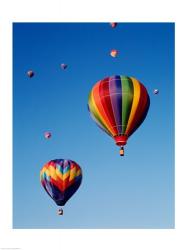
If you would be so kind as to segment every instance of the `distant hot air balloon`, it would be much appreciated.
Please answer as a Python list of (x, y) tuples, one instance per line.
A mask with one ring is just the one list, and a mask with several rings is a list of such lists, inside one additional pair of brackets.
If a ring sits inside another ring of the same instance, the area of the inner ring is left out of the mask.
[(112, 28), (115, 28), (117, 25), (117, 23), (115, 22), (111, 22), (110, 24)]
[(62, 69), (66, 69), (68, 65), (63, 63), (62, 62), (61, 67)]
[(51, 132), (45, 132), (44, 135), (46, 139), (52, 138), (50, 137), (52, 136)]
[(155, 95), (159, 93), (159, 90), (158, 89), (154, 89), (153, 93), (155, 94)]
[[(50, 161), (44, 165), (40, 172), (40, 180), (43, 187), (48, 194), (55, 202), (58, 206), (64, 206), (66, 203), (78, 189), (81, 183), (82, 179), (82, 171), (79, 165), (75, 162), (71, 160), (60, 159), (56, 159)], [(63, 214), (63, 211), (61, 207), (58, 211), (58, 214), (61, 215)]]
[(114, 49), (112, 50), (111, 50), (110, 54), (112, 57), (116, 57), (118, 54), (118, 50)]
[(27, 73), (28, 77), (32, 78), (33, 77), (35, 73), (31, 70), (27, 71)]
[(128, 77), (119, 75), (115, 75), (104, 79), (97, 82), (92, 89), (89, 95), (88, 104), (88, 108), (92, 118), (101, 129), (109, 135), (115, 140), (116, 145), (120, 146), (120, 155), (123, 156), (124, 154), (124, 145), (126, 145), (128, 139), (136, 130), (141, 124), (144, 120), (147, 114), (149, 107), (150, 103), (150, 99), (146, 89), (138, 80), (132, 77)]

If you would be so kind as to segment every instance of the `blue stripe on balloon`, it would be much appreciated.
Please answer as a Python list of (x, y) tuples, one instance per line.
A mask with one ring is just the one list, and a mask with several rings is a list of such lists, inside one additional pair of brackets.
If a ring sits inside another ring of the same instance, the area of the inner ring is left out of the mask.
[(44, 183), (45, 183), (45, 186), (49, 195), (52, 197), (53, 197), (53, 192), (52, 187), (49, 181), (46, 180)]
[(69, 172), (70, 166), (70, 162), (66, 162), (66, 166), (65, 167), (62, 165), (58, 163), (56, 163), (56, 168), (61, 172), (59, 173), (65, 174), (68, 170)]
[(48, 176), (44, 171), (43, 176), (43, 177), (46, 181), (50, 181), (50, 176)]
[(62, 159), (57, 159), (52, 162), (54, 162), (59, 165), (62, 166), (63, 166), (64, 162), (64, 160)]
[(63, 171), (62, 173), (64, 174), (70, 170), (70, 164), (64, 168), (63, 168), (62, 172)]

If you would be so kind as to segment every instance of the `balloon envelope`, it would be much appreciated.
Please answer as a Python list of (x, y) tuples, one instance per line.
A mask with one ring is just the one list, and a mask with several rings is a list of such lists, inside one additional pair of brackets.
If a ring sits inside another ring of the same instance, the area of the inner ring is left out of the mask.
[(40, 180), (43, 187), (50, 197), (54, 200), (57, 205), (62, 206), (70, 199), (72, 195), (76, 192), (80, 185), (82, 180), (82, 171), (79, 165), (75, 162), (71, 160), (60, 159), (56, 159), (50, 161), (44, 165), (40, 172)]
[(135, 131), (141, 124), (144, 120), (147, 114), (149, 108), (150, 102), (149, 96), (145, 87), (136, 79), (132, 77), (123, 76), (119, 75), (115, 75), (104, 79), (97, 82), (92, 89), (89, 95), (88, 104), (88, 108), (92, 118), (100, 128), (113, 138), (118, 146), (122, 146), (126, 144), (127, 140)]

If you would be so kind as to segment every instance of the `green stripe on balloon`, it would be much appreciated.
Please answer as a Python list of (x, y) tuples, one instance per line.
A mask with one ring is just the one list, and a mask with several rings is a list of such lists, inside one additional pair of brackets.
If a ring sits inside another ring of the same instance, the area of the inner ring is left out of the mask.
[(133, 98), (134, 94), (133, 84), (131, 79), (127, 77), (121, 77), (122, 91), (122, 133), (125, 134), (126, 129), (130, 113), (132, 105)]

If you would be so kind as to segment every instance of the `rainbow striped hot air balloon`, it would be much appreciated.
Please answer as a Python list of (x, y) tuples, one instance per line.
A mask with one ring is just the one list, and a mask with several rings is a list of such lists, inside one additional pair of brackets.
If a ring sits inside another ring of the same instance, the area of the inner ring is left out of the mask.
[[(56, 160), (52, 160), (45, 164), (43, 167), (40, 172), (40, 180), (43, 187), (48, 194), (55, 202), (58, 206), (64, 206), (66, 203), (77, 190), (79, 187), (81, 183), (82, 179), (82, 171), (79, 165), (75, 162), (71, 160), (57, 159)], [(63, 214), (63, 210), (61, 209), (60, 208), (58, 214), (61, 215)]]
[(115, 75), (104, 79), (97, 82), (92, 89), (89, 95), (88, 104), (88, 108), (91, 116), (98, 126), (103, 130), (109, 135), (115, 139), (116, 145), (120, 146), (120, 155), (123, 156), (124, 154), (124, 150), (123, 146), (126, 144), (128, 139), (135, 131), (141, 124), (144, 120), (147, 114), (149, 107), (150, 103), (150, 99), (146, 89), (138, 80), (132, 77), (123, 76), (119, 75)]

